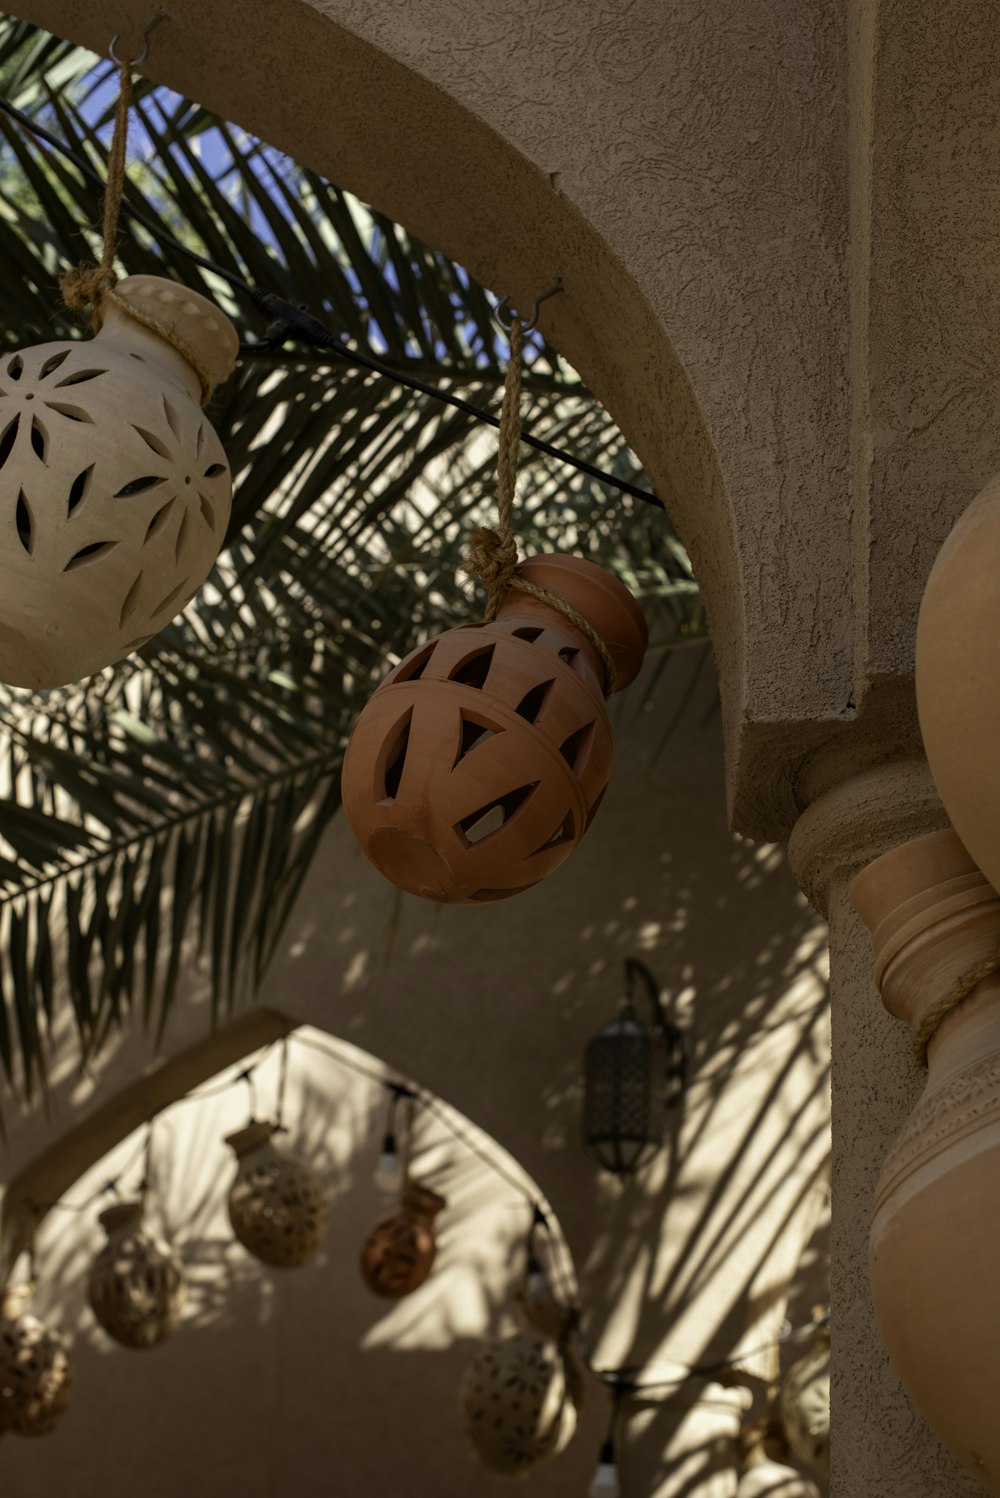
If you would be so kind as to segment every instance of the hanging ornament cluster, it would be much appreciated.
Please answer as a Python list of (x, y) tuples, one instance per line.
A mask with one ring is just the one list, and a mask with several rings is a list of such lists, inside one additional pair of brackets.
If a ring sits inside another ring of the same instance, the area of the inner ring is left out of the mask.
[(574, 1436), (583, 1390), (582, 1375), (570, 1345), (577, 1318), (575, 1310), (535, 1299), (530, 1304), (520, 1297), (523, 1328), (511, 1336), (485, 1345), (466, 1369), (460, 1386), (460, 1410), (464, 1428), (477, 1458), (490, 1470), (509, 1475), (522, 1475), (561, 1452)]
[(409, 893), (452, 904), (483, 903), (511, 896), (534, 885), (562, 863), (589, 828), (609, 782), (613, 742), (604, 698), (635, 679), (649, 638), (641, 610), (623, 583), (589, 561), (562, 555), (539, 556), (518, 564), (512, 521), (519, 427), (521, 323), (513, 320), (498, 464), (500, 526), (478, 530), (466, 571), (486, 586), (489, 597), (485, 622), (456, 628), (415, 649), (385, 678), (358, 719), (345, 757), (341, 787), (346, 817), (364, 853), (389, 880)]
[(152, 1347), (170, 1336), (179, 1322), (185, 1298), (185, 1280), (180, 1260), (165, 1242), (152, 1237), (142, 1229), (142, 1200), (117, 1203), (100, 1214), (99, 1221), (109, 1239), (95, 1259), (88, 1280), (88, 1301), (100, 1326), (121, 1346), (138, 1349)]
[(63, 1339), (26, 1310), (34, 1292), (33, 1284), (22, 1284), (5, 1289), (0, 1300), (0, 1434), (11, 1432), (23, 1436), (42, 1436), (51, 1433), (65, 1414), (71, 1400), (73, 1379), (69, 1357)]
[(399, 1300), (417, 1290), (429, 1277), (436, 1255), (434, 1220), (447, 1204), (445, 1199), (424, 1185), (408, 1180), (404, 1186), (398, 1211), (378, 1223), (368, 1235), (361, 1253), (361, 1273), (366, 1286), (377, 1296)]
[(240, 342), (231, 321), (203, 296), (156, 276), (132, 276), (118, 285), (113, 265), (122, 192), (132, 67), (125, 62), (108, 171), (101, 266), (70, 272), (63, 282), (64, 298), (72, 308), (92, 307), (96, 338), (46, 343), (9, 354), (0, 365), (0, 680), (19, 687), (50, 688), (87, 677), (131, 653), (176, 616), (204, 581), (222, 545), (231, 506), (231, 476), (220, 440), (201, 410), (213, 387), (231, 374)]
[(237, 1156), (237, 1171), (227, 1197), (229, 1219), (236, 1237), (251, 1254), (272, 1268), (297, 1268), (311, 1260), (322, 1244), (326, 1228), (326, 1208), (321, 1182), (310, 1168), (277, 1150), (271, 1140), (278, 1127), (273, 1122), (256, 1120), (225, 1138)]

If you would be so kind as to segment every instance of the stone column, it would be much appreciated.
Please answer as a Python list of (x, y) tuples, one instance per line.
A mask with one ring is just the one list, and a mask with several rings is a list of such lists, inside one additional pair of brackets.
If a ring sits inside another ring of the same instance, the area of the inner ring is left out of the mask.
[(790, 842), (789, 860), (802, 889), (829, 922), (832, 1023), (832, 1227), (831, 1250), (832, 1367), (832, 1498), (982, 1498), (982, 1490), (940, 1444), (911, 1406), (891, 1366), (875, 1321), (868, 1275), (868, 1237), (876, 1185), (882, 1162), (923, 1088), (923, 1075), (913, 1059), (910, 1031), (886, 1012), (875, 985), (872, 940), (848, 898), (849, 883), (875, 858), (908, 841), (948, 825), (924, 760), (910, 757), (843, 780), (820, 797), (799, 817)]

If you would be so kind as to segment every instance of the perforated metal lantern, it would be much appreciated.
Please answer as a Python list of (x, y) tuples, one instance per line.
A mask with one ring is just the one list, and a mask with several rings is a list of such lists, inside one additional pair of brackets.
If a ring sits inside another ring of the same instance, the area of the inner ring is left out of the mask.
[[(589, 637), (551, 606), (512, 589), (494, 621), (453, 629), (413, 651), (381, 684), (361, 714), (346, 752), (342, 779), (343, 809), (363, 851), (387, 878), (405, 891), (446, 903), (482, 903), (513, 895), (539, 882), (562, 863), (589, 827), (606, 789), (612, 764), (612, 739), (603, 692), (603, 665)], [(640, 668), (647, 640), (646, 620), (628, 590), (605, 570), (577, 558), (544, 555), (520, 564), (519, 575), (570, 602), (591, 624), (616, 659), (616, 689), (632, 680)]]
[(227, 1205), (232, 1228), (239, 1241), (258, 1259), (276, 1269), (301, 1267), (315, 1255), (322, 1243), (326, 1225), (326, 1209), (321, 1183), (311, 1169), (276, 1149), (271, 1141), (276, 1125), (266, 1121), (255, 1121), (225, 1139), (238, 1157), (237, 1173), (229, 1191)]
[[(584, 1131), (585, 1145), (602, 1168), (619, 1176), (631, 1175), (644, 1167), (663, 1144), (666, 1110), (679, 1104), (683, 1091), (686, 1067), (681, 1032), (664, 1017), (657, 984), (646, 967), (633, 959), (626, 960), (626, 992), (617, 1017), (589, 1041), (585, 1054)], [(640, 976), (649, 994), (656, 1022), (655, 1031), (640, 1021), (631, 997), (635, 978)]]
[(118, 1202), (101, 1214), (99, 1220), (109, 1239), (95, 1259), (88, 1280), (88, 1299), (95, 1316), (107, 1334), (124, 1347), (136, 1349), (149, 1348), (166, 1339), (178, 1325), (185, 1298), (185, 1284), (181, 1261), (166, 1243), (143, 1231), (141, 1201)]
[(24, 1436), (41, 1436), (49, 1434), (63, 1418), (70, 1404), (73, 1382), (70, 1360), (63, 1339), (26, 1310), (35, 1288), (27, 1283), (7, 1288), (0, 1300), (0, 1435), (8, 1431)]
[[(20, 687), (49, 688), (82, 679), (131, 653), (176, 616), (207, 576), (224, 539), (231, 503), (231, 475), (221, 443), (200, 406), (200, 381), (192, 366), (170, 343), (107, 300), (102, 327), (93, 340), (66, 340), (26, 348), (0, 358), (0, 680)], [(119, 283), (116, 294), (185, 340), (213, 382), (224, 380), (233, 368), (239, 340), (232, 323), (206, 298), (159, 277), (133, 276)]]

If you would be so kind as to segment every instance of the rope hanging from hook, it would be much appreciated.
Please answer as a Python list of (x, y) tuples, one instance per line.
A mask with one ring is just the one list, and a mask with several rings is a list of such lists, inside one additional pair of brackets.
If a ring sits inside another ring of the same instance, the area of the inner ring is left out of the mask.
[(513, 513), (521, 432), (521, 384), (523, 324), (515, 314), (509, 328), (509, 353), (500, 421), (497, 466), (498, 527), (478, 526), (472, 532), (470, 549), (462, 570), (470, 579), (481, 584), (487, 593), (486, 621), (495, 619), (507, 591), (520, 591), (555, 609), (589, 640), (601, 662), (604, 670), (603, 690), (606, 697), (614, 691), (616, 670), (613, 657), (607, 645), (587, 619), (565, 600), (516, 574), (519, 558), (517, 544), (513, 531)]
[(133, 87), (132, 77), (133, 61), (127, 59), (119, 62), (119, 92), (107, 169), (108, 176), (103, 207), (101, 261), (96, 265), (79, 265), (66, 272), (60, 280), (60, 288), (65, 306), (77, 312), (92, 307), (94, 332), (101, 327), (103, 305), (109, 300), (134, 321), (154, 332), (182, 355), (200, 380), (202, 406), (206, 405), (211, 397), (212, 385), (204, 365), (184, 339), (118, 294), (114, 289), (118, 279), (114, 266), (121, 206), (124, 192), (127, 138)]

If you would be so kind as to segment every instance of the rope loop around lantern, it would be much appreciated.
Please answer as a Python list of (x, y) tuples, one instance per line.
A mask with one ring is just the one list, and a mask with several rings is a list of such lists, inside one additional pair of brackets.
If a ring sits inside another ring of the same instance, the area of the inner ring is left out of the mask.
[(107, 169), (108, 176), (103, 208), (102, 231), (102, 256), (99, 264), (74, 266), (61, 277), (60, 288), (64, 303), (71, 311), (83, 311), (91, 307), (94, 331), (100, 328), (103, 306), (110, 301), (131, 319), (154, 332), (178, 352), (195, 372), (201, 388), (201, 405), (206, 406), (211, 398), (213, 386), (203, 363), (185, 340), (146, 312), (134, 306), (114, 290), (118, 279), (114, 264), (121, 206), (124, 192), (127, 138), (133, 86), (132, 79), (133, 62), (128, 59), (121, 61), (115, 56), (119, 66), (119, 92)]
[(518, 576), (516, 572), (519, 560), (517, 543), (513, 533), (513, 513), (521, 432), (521, 374), (524, 324), (515, 314), (509, 326), (509, 352), (498, 436), (497, 473), (498, 527), (481, 526), (473, 529), (470, 549), (463, 567), (466, 576), (482, 585), (487, 593), (486, 620), (491, 621), (496, 617), (506, 594), (511, 590), (525, 593), (561, 613), (592, 645), (603, 666), (603, 689), (605, 697), (610, 696), (616, 687), (616, 665), (610, 649), (588, 620), (563, 598)]

